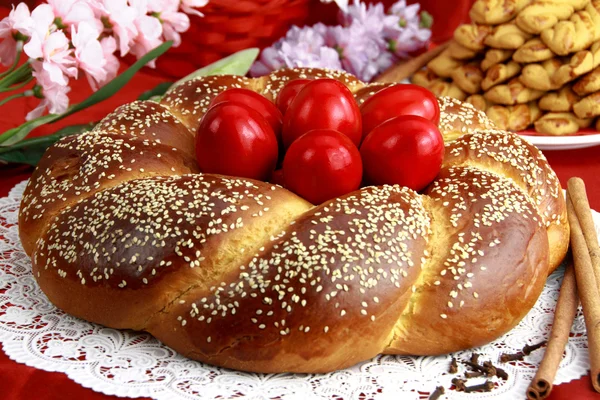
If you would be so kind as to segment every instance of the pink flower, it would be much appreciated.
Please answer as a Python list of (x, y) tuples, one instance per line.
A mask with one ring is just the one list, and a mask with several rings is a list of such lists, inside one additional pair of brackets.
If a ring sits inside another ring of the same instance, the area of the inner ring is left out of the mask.
[[(134, 24), (138, 33), (132, 45), (131, 51), (138, 58), (140, 58), (148, 52), (162, 43), (163, 26), (161, 24), (158, 18), (147, 14), (149, 9), (147, 0), (129, 0), (135, 10), (137, 15), (134, 21)], [(156, 66), (154, 60), (147, 64), (152, 67)]]
[(149, 0), (149, 10), (159, 19), (162, 24), (163, 33), (166, 40), (172, 40), (175, 47), (179, 46), (181, 42), (181, 38), (180, 33), (189, 29), (190, 23), (189, 17), (185, 14), (177, 11), (179, 10), (180, 0)]
[(42, 93), (44, 97), (38, 106), (33, 110), (27, 114), (26, 119), (28, 121), (39, 117), (43, 114), (46, 108), (53, 114), (62, 114), (67, 110), (69, 103), (69, 99), (67, 94), (71, 89), (67, 84), (63, 85), (57, 83), (51, 80), (49, 74), (43, 68), (42, 63), (38, 61), (35, 61), (31, 63), (34, 70), (32, 74), (36, 78), (37, 82), (42, 88)]
[(50, 29), (54, 19), (54, 15), (51, 7), (46, 4), (42, 4), (32, 11), (31, 17), (34, 23), (33, 30), (31, 38), (24, 48), (25, 53), (32, 59), (42, 61), (42, 67), (48, 74), (50, 80), (61, 85), (66, 85), (68, 81), (67, 76), (77, 77), (77, 69), (75, 66), (75, 60), (72, 55), (72, 51), (69, 47), (69, 41), (65, 34), (61, 31), (56, 31), (52, 32)]
[(114, 54), (116, 52), (117, 46), (115, 38), (111, 36), (103, 38), (100, 42), (102, 49), (104, 58), (106, 61), (105, 69), (106, 73), (105, 81), (101, 82), (98, 82), (100, 86), (104, 85), (106, 83), (116, 77), (120, 66), (120, 63), (118, 59)]
[(106, 80), (107, 73), (105, 69), (106, 61), (101, 43), (98, 41), (99, 33), (94, 26), (85, 21), (80, 22), (78, 26), (72, 26), (72, 42), (75, 49), (75, 59), (78, 67), (85, 72), (89, 83), (93, 90), (97, 90), (99, 84)]
[(81, 0), (47, 0), (47, 2), (52, 8), (54, 15), (58, 18), (60, 18), (60, 24), (68, 27), (85, 21), (93, 26), (100, 32), (101, 32), (103, 28), (101, 20), (95, 18), (94, 11), (92, 7), (85, 1)]
[(196, 8), (200, 8), (205, 6), (208, 2), (208, 0), (181, 0), (181, 10), (186, 13), (189, 14), (193, 14), (202, 17), (203, 15), (202, 13), (197, 10), (193, 9)]
[(138, 35), (138, 31), (136, 27), (135, 20), (138, 16), (138, 11), (133, 7), (128, 4), (127, 0), (93, 0), (89, 3), (94, 9), (96, 17), (100, 18), (107, 27), (111, 28), (118, 39), (118, 47), (122, 56), (127, 54), (130, 50), (131, 46)]
[(28, 6), (24, 3), (19, 3), (17, 7), (12, 9), (8, 16), (1, 21), (0, 22), (0, 38), (2, 41), (0, 44), (0, 62), (4, 65), (9, 65), (13, 63), (15, 59), (17, 51), (17, 42), (15, 39), (16, 34), (20, 33), (21, 35), (28, 36), (30, 35), (33, 24)]

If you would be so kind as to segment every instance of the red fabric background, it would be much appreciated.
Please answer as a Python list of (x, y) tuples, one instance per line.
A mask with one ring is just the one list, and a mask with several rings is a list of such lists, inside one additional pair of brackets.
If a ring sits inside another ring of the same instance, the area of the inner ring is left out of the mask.
[[(108, 399), (116, 397), (102, 395), (73, 382), (65, 374), (46, 372), (13, 362), (0, 350), (0, 399), (17, 400), (54, 400), (70, 398), (77, 399)], [(592, 207), (600, 211), (600, 158), (598, 154), (599, 147), (579, 150), (546, 152), (548, 159), (564, 185), (570, 176), (580, 176), (585, 180)], [(133, 100), (143, 91), (151, 88), (168, 78), (153, 71), (146, 71), (136, 76), (118, 95), (105, 102), (53, 125), (42, 127), (33, 132), (34, 136), (52, 133), (61, 127), (73, 124), (99, 120), (119, 105)], [(433, 14), (436, 20), (434, 35), (440, 41), (450, 36), (456, 25), (465, 19), (472, 0), (441, 1), (433, 0), (421, 0), (422, 6)], [(585, 377), (570, 383), (556, 386), (550, 398), (554, 400), (581, 399), (598, 399), (600, 395), (592, 391), (589, 378)], [(0, 109), (0, 132), (20, 124), (24, 119), (25, 114), (38, 102), (32, 99), (10, 102)], [(0, 196), (5, 196), (14, 185), (30, 176), (32, 168), (24, 167), (0, 167)], [(75, 84), (72, 93), (72, 101), (77, 102), (87, 97), (90, 93), (85, 82), (81, 81)], [(330, 19), (336, 17), (330, 8), (316, 4), (316, 11), (312, 15)], [(6, 9), (0, 9), (0, 19), (6, 14)], [(9, 3), (0, 0), (0, 5)], [(321, 13), (321, 6), (325, 10)]]

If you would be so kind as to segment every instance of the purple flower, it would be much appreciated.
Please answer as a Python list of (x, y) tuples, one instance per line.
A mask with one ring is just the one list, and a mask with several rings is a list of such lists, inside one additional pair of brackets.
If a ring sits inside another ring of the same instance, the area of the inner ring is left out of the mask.
[(405, 0), (399, 0), (391, 6), (390, 13), (398, 18), (398, 24), (386, 24), (384, 31), (385, 36), (389, 41), (389, 48), (395, 55), (401, 58), (409, 58), (409, 53), (424, 47), (431, 37), (431, 30), (429, 29), (430, 21), (430, 15), (423, 12), (424, 19), (419, 13), (420, 9), (420, 4), (414, 4), (407, 6)]
[(252, 76), (257, 76), (266, 74), (274, 70), (285, 67), (291, 68), (296, 67), (314, 67), (336, 69), (342, 69), (338, 53), (335, 49), (326, 45), (325, 41), (325, 37), (330, 28), (320, 23), (310, 27), (301, 28), (294, 26), (289, 30), (285, 37), (276, 42), (270, 47), (263, 50), (260, 58), (252, 67), (250, 72)]

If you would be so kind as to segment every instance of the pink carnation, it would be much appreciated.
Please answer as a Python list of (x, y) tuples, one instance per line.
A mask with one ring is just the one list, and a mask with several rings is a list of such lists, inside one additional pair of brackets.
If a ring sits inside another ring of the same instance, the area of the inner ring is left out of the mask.
[(42, 87), (42, 93), (44, 97), (38, 106), (27, 114), (26, 119), (27, 121), (40, 117), (47, 108), (51, 114), (62, 114), (67, 110), (69, 103), (69, 99), (67, 94), (71, 90), (69, 86), (59, 84), (50, 79), (50, 75), (45, 71), (39, 61), (35, 61), (31, 64), (34, 70), (32, 75), (37, 79), (37, 84)]
[(95, 27), (85, 21), (76, 26), (72, 26), (72, 42), (75, 49), (75, 58), (77, 67), (85, 72), (89, 83), (93, 90), (97, 90), (99, 84), (101, 84), (106, 80), (107, 74), (105, 67), (107, 63), (101, 44), (98, 40), (99, 33)]

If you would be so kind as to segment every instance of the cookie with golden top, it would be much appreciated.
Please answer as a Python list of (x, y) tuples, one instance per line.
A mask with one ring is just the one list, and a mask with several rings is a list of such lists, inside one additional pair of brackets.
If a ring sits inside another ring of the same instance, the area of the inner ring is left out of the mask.
[(577, 117), (583, 119), (592, 118), (600, 115), (600, 92), (596, 92), (583, 98), (579, 101), (573, 105), (573, 111)]
[(563, 65), (562, 60), (555, 58), (539, 63), (526, 64), (522, 69), (521, 74), (518, 78), (521, 83), (528, 88), (540, 91), (548, 91), (555, 90), (561, 87), (561, 85), (554, 83), (552, 79), (554, 75)]
[(506, 105), (524, 104), (541, 97), (544, 93), (543, 91), (529, 88), (522, 84), (519, 79), (514, 78), (505, 84), (496, 85), (484, 93), (484, 97), (489, 101), (497, 104)]
[(493, 25), (501, 24), (512, 20), (531, 0), (477, 0), (474, 3), (469, 13), (470, 18), (477, 23)]
[(465, 99), (465, 102), (470, 104), (472, 105), (478, 110), (485, 112), (491, 105), (485, 98), (483, 95), (479, 94), (475, 94), (470, 96)]
[[(553, 84), (559, 87), (591, 71), (594, 67), (594, 54), (590, 51), (581, 51), (576, 53), (567, 61), (563, 62), (561, 66), (553, 73), (551, 79)], [(599, 62), (600, 58), (598, 58)]]
[(486, 71), (492, 66), (503, 62), (510, 59), (514, 52), (512, 50), (494, 49), (488, 49), (485, 54), (485, 56), (481, 63), (481, 70)]
[(451, 40), (448, 47), (448, 53), (452, 58), (460, 60), (469, 60), (476, 57), (479, 52), (468, 48), (463, 46), (454, 40)]
[(482, 86), (481, 85), (483, 78), (483, 72), (480, 68), (478, 62), (474, 62), (462, 65), (454, 70), (452, 74), (452, 80), (460, 89), (467, 93), (472, 94), (480, 92)]
[(537, 132), (549, 135), (560, 136), (577, 133), (579, 129), (589, 127), (594, 119), (580, 119), (572, 113), (567, 112), (557, 113), (552, 112), (544, 115), (538, 120), (536, 121), (534, 125)]
[(555, 92), (551, 92), (546, 94), (539, 99), (539, 108), (545, 111), (560, 112), (569, 112), (573, 110), (573, 105), (579, 101), (582, 98), (576, 94), (568, 84)]
[(500, 129), (516, 132), (525, 130), (541, 117), (542, 113), (536, 102), (534, 101), (525, 104), (519, 104), (512, 106), (506, 106), (494, 105), (488, 108), (486, 113), (489, 119)]
[[(438, 178), (421, 194), (399, 186), (367, 187), (315, 206), (279, 186), (247, 179), (199, 173), (194, 159), (176, 145), (180, 137), (164, 144), (163, 127), (152, 130), (118, 115), (137, 112), (134, 105), (107, 119), (114, 131), (99, 130), (61, 140), (48, 149), (26, 187), (18, 226), (25, 250), (31, 257), (34, 277), (52, 303), (75, 316), (114, 328), (145, 329), (182, 355), (215, 365), (256, 372), (324, 372), (344, 368), (380, 354), (441, 354), (487, 343), (515, 326), (533, 305), (542, 290), (547, 274), (559, 264), (568, 243), (564, 198), (557, 178), (537, 149), (511, 133), (487, 130), (486, 117), (470, 106), (442, 99), (441, 130), (472, 130), (447, 146), (444, 164)], [(379, 85), (363, 91), (364, 84), (343, 74), (313, 69), (296, 69), (257, 79), (240, 80), (229, 76), (199, 78), (181, 88), (178, 102), (175, 88), (161, 104), (190, 131), (186, 133), (174, 124), (171, 132), (188, 140), (205, 103), (224, 87), (241, 84), (274, 98), (282, 86), (281, 81), (295, 77), (333, 77), (346, 82), (359, 99), (381, 89)], [(141, 112), (140, 122), (160, 109)], [(158, 125), (174, 122), (167, 116)]]
[(494, 48), (500, 49), (515, 50), (522, 46), (527, 40), (531, 39), (532, 35), (522, 30), (514, 23), (509, 23), (495, 26), (493, 30), (485, 39), (483, 43), (487, 46)]
[(447, 48), (439, 55), (430, 61), (427, 65), (428, 68), (439, 77), (447, 78), (451, 77), (454, 70), (464, 64), (464, 61), (456, 59), (450, 56), (449, 50)]
[(552, 28), (546, 29), (541, 32), (541, 39), (555, 54), (563, 56), (588, 48), (592, 43), (600, 38), (600, 14), (590, 3), (584, 9), (575, 13), (567, 20), (556, 23)]
[(512, 56), (513, 60), (520, 63), (526, 63), (539, 62), (547, 60), (552, 58), (556, 56), (540, 38), (536, 37), (527, 41), (520, 48), (516, 50)]
[(511, 61), (505, 64), (498, 64), (494, 65), (487, 70), (484, 78), (481, 83), (481, 88), (485, 91), (498, 84), (503, 83), (516, 76), (520, 73), (521, 69), (521, 65), (515, 62)]
[(540, 34), (543, 30), (551, 28), (559, 21), (569, 19), (576, 9), (567, 2), (560, 0), (536, 0), (520, 11), (515, 20), (517, 26), (524, 31), (533, 34)]
[(585, 96), (600, 90), (600, 67), (596, 67), (596, 68), (587, 74), (581, 77), (573, 86), (573, 90), (577, 95), (581, 96)]
[(485, 41), (488, 35), (492, 33), (493, 28), (487, 25), (469, 24), (462, 24), (454, 31), (454, 40), (464, 47), (476, 51), (482, 51), (485, 47)]
[(459, 100), (463, 100), (467, 97), (467, 93), (463, 91), (460, 87), (453, 82), (449, 82), (441, 80), (437, 80), (431, 84), (428, 88), (430, 91), (438, 97), (442, 97), (446, 96), (454, 98)]

